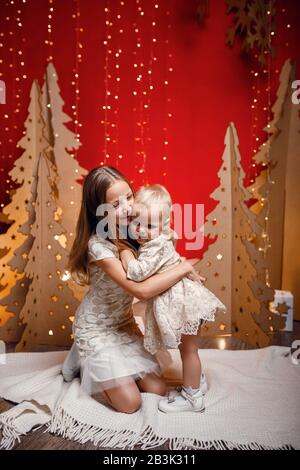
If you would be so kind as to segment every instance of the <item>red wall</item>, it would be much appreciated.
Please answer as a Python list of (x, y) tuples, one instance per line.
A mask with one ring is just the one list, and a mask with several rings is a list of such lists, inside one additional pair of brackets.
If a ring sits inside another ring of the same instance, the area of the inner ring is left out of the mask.
[[(116, 59), (109, 59), (110, 80), (108, 84), (114, 96), (118, 92), (119, 98), (109, 113), (118, 130), (117, 142), (108, 146), (109, 163), (118, 167), (133, 181), (136, 188), (145, 182), (166, 184), (175, 203), (204, 203), (206, 215), (217, 204), (208, 197), (218, 184), (217, 172), (220, 166), (226, 127), (231, 120), (235, 123), (239, 135), (243, 166), (250, 181), (250, 160), (254, 150), (264, 137), (263, 128), (267, 122), (268, 111), (262, 108), (267, 105), (268, 76), (256, 62), (240, 52), (239, 39), (232, 50), (225, 45), (225, 34), (233, 18), (226, 14), (226, 5), (224, 0), (210, 0), (210, 14), (201, 26), (196, 22), (197, 0), (124, 0), (123, 7), (118, 0), (109, 0), (109, 10), (112, 51), (122, 48), (118, 71), (121, 81), (116, 83)], [(66, 113), (72, 116), (72, 107), (75, 103), (74, 68), (76, 64), (76, 19), (72, 18), (79, 6), (78, 26), (84, 30), (78, 32), (77, 37), (81, 44), (82, 61), (78, 64), (79, 76), (79, 98), (78, 118), (82, 126), (80, 130), (81, 147), (77, 155), (81, 165), (88, 169), (98, 166), (103, 159), (104, 126), (100, 123), (104, 118), (103, 106), (104, 102), (105, 15), (104, 8), (107, 2), (94, 0), (53, 0), (52, 34), (51, 32), (53, 62), (57, 70)], [(0, 203), (5, 204), (9, 201), (8, 190), (14, 187), (7, 176), (21, 150), (15, 147), (23, 132), (29, 100), (29, 92), (33, 78), (37, 78), (41, 85), (50, 48), (45, 44), (50, 3), (46, 0), (8, 1), (0, 0), (0, 59), (0, 78), (7, 83), (7, 104), (0, 106), (1, 137), (0, 154)], [(276, 29), (273, 43), (276, 49), (276, 57), (272, 60), (271, 85), (271, 98), (273, 102), (278, 82), (280, 69), (287, 58), (295, 59), (299, 58), (300, 4), (292, 0), (277, 0)], [(137, 82), (133, 64), (143, 62), (146, 69), (149, 65), (151, 36), (155, 38), (153, 54), (157, 59), (153, 64), (150, 83), (149, 74), (144, 73), (141, 82)], [(137, 124), (140, 119), (139, 106), (144, 103), (149, 105), (143, 112), (145, 142), (135, 141), (139, 134)], [(143, 156), (136, 154), (142, 149), (146, 151), (145, 174), (138, 173)], [(199, 256), (199, 252), (184, 252), (184, 242), (180, 241), (178, 247), (180, 252), (190, 257)], [(136, 35), (133, 24), (140, 29), (141, 48), (136, 47)], [(152, 82), (154, 87), (150, 97), (141, 94)], [(250, 107), (258, 90), (258, 101), (254, 110)], [(163, 143), (167, 138), (169, 142), (166, 153)], [(260, 75), (256, 79), (251, 71), (258, 71)], [(157, 26), (150, 26), (154, 17)], [(137, 98), (132, 94), (135, 89), (138, 93)], [(70, 122), (69, 128), (74, 130), (74, 124)], [(167, 162), (161, 158), (167, 153)], [(123, 154), (122, 161), (116, 157)]]

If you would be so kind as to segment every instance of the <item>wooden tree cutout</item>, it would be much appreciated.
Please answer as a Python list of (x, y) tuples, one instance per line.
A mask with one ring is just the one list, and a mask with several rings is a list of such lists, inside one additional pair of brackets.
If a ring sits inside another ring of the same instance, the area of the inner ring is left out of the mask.
[(273, 288), (281, 289), (282, 281), (283, 246), (284, 221), (285, 217), (285, 201), (287, 160), (294, 158), (288, 151), (291, 134), (291, 114), (294, 106), (291, 99), (292, 90), (291, 85), (294, 78), (294, 68), (288, 59), (282, 69), (280, 77), (280, 85), (277, 92), (277, 98), (272, 108), (273, 118), (264, 130), (269, 134), (267, 141), (262, 144), (253, 158), (257, 164), (261, 164), (265, 167), (253, 183), (248, 188), (257, 202), (250, 207), (251, 211), (257, 215), (258, 228), (254, 242), (256, 246), (264, 255), (269, 275), (269, 283)]
[[(71, 118), (65, 114), (63, 110), (64, 102), (61, 97), (58, 82), (58, 75), (53, 64), (49, 63), (46, 70), (44, 86), (42, 90), (44, 117), (46, 124), (46, 132), (50, 147), (48, 154), (49, 159), (56, 168), (55, 186), (56, 190), (54, 194), (58, 208), (56, 215), (56, 220), (60, 222), (66, 230), (65, 236), (60, 239), (62, 246), (70, 250), (74, 240), (76, 223), (80, 209), (82, 194), (82, 186), (78, 181), (88, 172), (80, 166), (77, 161), (71, 153), (81, 145), (77, 136), (67, 128), (65, 124), (71, 121)], [(81, 300), (86, 289), (81, 287), (70, 279), (68, 283), (77, 299)]]
[(40, 154), (48, 144), (43, 135), (43, 129), (44, 125), (41, 112), (39, 84), (34, 80), (30, 94), (30, 102), (28, 110), (28, 116), (25, 123), (26, 133), (17, 144), (25, 150), (16, 162), (9, 174), (13, 181), (21, 186), (17, 188), (13, 195), (11, 202), (3, 209), (3, 213), (13, 222), (8, 229), (6, 233), (0, 236), (0, 250), (5, 250), (5, 254), (1, 259), (1, 270), (0, 315), (0, 338), (5, 341), (15, 342), (19, 340), (23, 327), (19, 319), (19, 313), (23, 306), (30, 282), (24, 274), (24, 269), (27, 262), (27, 258), (33, 242), (33, 238), (30, 233), (30, 226), (34, 220), (35, 214), (28, 202), (35, 198), (36, 186), (36, 155)]
[(220, 181), (220, 186), (210, 196), (218, 202), (216, 207), (209, 215), (205, 224), (205, 233), (211, 238), (217, 237), (216, 241), (209, 246), (201, 261), (197, 263), (196, 267), (202, 275), (207, 277), (206, 286), (216, 294), (227, 307), (227, 314), (219, 317), (215, 323), (206, 327), (207, 334), (233, 333), (249, 343), (259, 347), (266, 346), (269, 342), (269, 338), (257, 322), (256, 317), (260, 311), (262, 302), (267, 302), (270, 293), (265, 286), (261, 286), (262, 292), (255, 292), (254, 287), (254, 281), (257, 273), (255, 266), (260, 262), (259, 253), (249, 255), (247, 243), (251, 237), (256, 227), (254, 214), (250, 212), (244, 202), (252, 196), (243, 186), (244, 172), (241, 166), (241, 159), (238, 147), (238, 137), (234, 126), (231, 122), (227, 130), (225, 138), (225, 149), (222, 158), (223, 162), (218, 174)]
[[(42, 152), (51, 164), (52, 169), (49, 182), (56, 207), (55, 221), (63, 225), (66, 229), (57, 240), (63, 248), (70, 249), (74, 236), (76, 223), (80, 207), (82, 189), (78, 180), (88, 172), (80, 167), (74, 157), (69, 152), (78, 148), (80, 144), (77, 137), (64, 125), (71, 120), (62, 110), (64, 103), (60, 96), (57, 80), (57, 75), (53, 65), (49, 64), (46, 72), (42, 95), (41, 96), (37, 81), (33, 84), (28, 118), (25, 124), (26, 134), (19, 143), (25, 150), (22, 156), (15, 162), (15, 167), (10, 174), (13, 180), (22, 185), (12, 196), (12, 201), (3, 211), (2, 220), (11, 224), (6, 234), (0, 237), (0, 260), (2, 267), (0, 281), (0, 337), (6, 341), (19, 341), (23, 326), (19, 318), (19, 313), (23, 306), (31, 279), (26, 277), (24, 273), (27, 257), (33, 242), (33, 238), (30, 229), (35, 217), (34, 205), (36, 177), (33, 169), (37, 162), (37, 158)], [(65, 281), (72, 290), (77, 299), (81, 300), (86, 290), (69, 279)]]
[(48, 159), (46, 153), (41, 153), (38, 162), (38, 173), (37, 196), (34, 205), (36, 216), (31, 232), (34, 240), (25, 270), (26, 274), (32, 281), (24, 305), (20, 314), (20, 318), (26, 326), (21, 339), (17, 346), (16, 351), (32, 350), (35, 344), (44, 345), (67, 346), (71, 344), (71, 320), (69, 316), (73, 316), (78, 304), (67, 284), (61, 280), (67, 261), (67, 252), (58, 241), (59, 237), (65, 232), (61, 226), (55, 219), (56, 207), (51, 186), (56, 170)]

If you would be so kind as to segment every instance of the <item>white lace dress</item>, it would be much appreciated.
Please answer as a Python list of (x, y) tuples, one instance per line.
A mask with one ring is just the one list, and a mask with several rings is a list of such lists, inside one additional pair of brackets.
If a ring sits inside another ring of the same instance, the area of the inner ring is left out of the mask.
[[(91, 265), (91, 283), (90, 288), (76, 312), (73, 327), (73, 332), (80, 360), (81, 385), (86, 391), (91, 394), (121, 385), (125, 383), (142, 377), (151, 372), (160, 373), (160, 367), (156, 360), (146, 351), (143, 345), (142, 335), (134, 319), (132, 308), (133, 296), (128, 293), (114, 282), (105, 272), (95, 265)], [(89, 261), (101, 260), (107, 258), (119, 258), (118, 249), (113, 243), (100, 237), (96, 234), (91, 237), (88, 245)]]
[[(202, 284), (191, 280), (187, 276), (159, 295), (147, 301), (146, 311), (144, 344), (145, 348), (152, 354), (167, 348), (177, 348), (181, 340), (181, 335), (196, 335), (203, 321), (214, 321), (216, 312), (226, 312), (226, 307), (215, 295)], [(156, 238), (141, 245), (138, 251), (138, 258), (128, 262), (127, 278), (136, 281), (141, 281), (156, 273), (161, 272), (167, 267), (181, 262), (180, 255), (176, 252), (173, 242), (168, 236), (163, 233)]]

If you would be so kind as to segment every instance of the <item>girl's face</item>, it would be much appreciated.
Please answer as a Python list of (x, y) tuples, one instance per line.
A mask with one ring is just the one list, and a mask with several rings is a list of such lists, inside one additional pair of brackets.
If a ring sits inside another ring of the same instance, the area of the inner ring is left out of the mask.
[(142, 206), (138, 208), (136, 204), (134, 207), (134, 218), (130, 224), (130, 231), (132, 235), (139, 242), (137, 243), (143, 244), (149, 241), (154, 239), (160, 235), (162, 230), (162, 222), (161, 211), (156, 207), (147, 208)]
[(134, 197), (131, 189), (127, 182), (122, 180), (118, 180), (110, 186), (106, 193), (106, 200), (107, 204), (111, 204), (115, 211), (116, 223), (120, 225), (127, 225), (134, 201)]

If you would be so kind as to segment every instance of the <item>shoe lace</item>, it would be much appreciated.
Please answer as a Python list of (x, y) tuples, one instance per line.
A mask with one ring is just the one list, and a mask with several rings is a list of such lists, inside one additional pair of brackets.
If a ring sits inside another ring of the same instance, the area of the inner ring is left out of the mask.
[(182, 387), (181, 394), (183, 397), (184, 398), (191, 403), (194, 407), (195, 405), (197, 400), (194, 396), (189, 393), (183, 388)]

